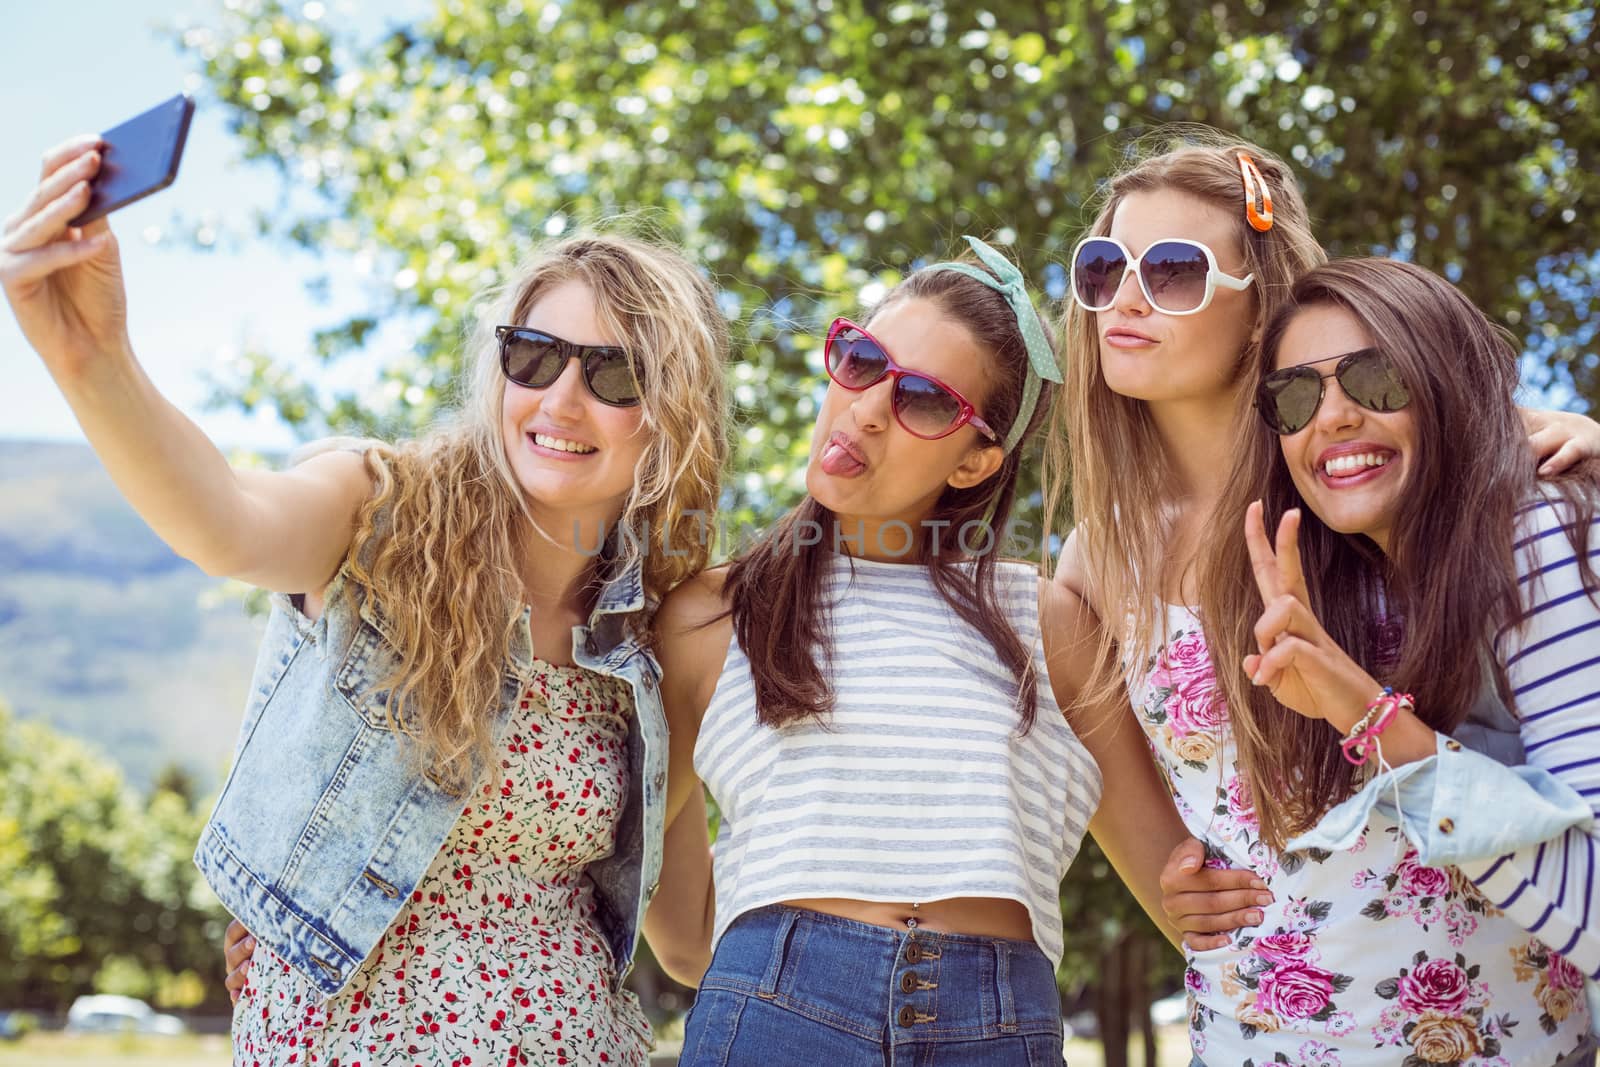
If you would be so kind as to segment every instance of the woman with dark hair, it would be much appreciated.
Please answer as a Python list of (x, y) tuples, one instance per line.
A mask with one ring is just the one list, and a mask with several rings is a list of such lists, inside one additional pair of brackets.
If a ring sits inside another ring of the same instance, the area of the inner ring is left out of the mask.
[[(715, 851), (715, 907), (705, 900), (703, 930), (679, 928), (670, 967), (705, 976), (686, 1030), (683, 1064), (881, 1064), (889, 1051), (956, 1064), (1060, 1064), (1062, 1036), (1054, 974), (1064, 940), (1057, 886), (1088, 828), (1154, 915), (1160, 864), (1185, 833), (1135, 730), (1115, 728), (1126, 706), (1076, 706), (1093, 647), (1092, 622), (1078, 597), (1041, 579), (1036, 565), (1000, 561), (996, 535), (1010, 516), (1023, 444), (1047, 416), (1059, 376), (1054, 352), (1012, 263), (978, 241), (976, 262), (940, 263), (913, 273), (877, 307), (865, 326), (835, 321), (825, 348), (830, 384), (814, 429), (805, 500), (732, 567), (705, 573), (670, 596), (661, 611), (663, 695), (673, 729), (668, 815), (704, 781), (723, 813)], [(1103, 781), (1119, 802), (1099, 805)]]
[[(1288, 855), (1340, 853), (1355, 871), (1347, 892), (1319, 907), (1364, 915), (1374, 935), (1359, 945), (1322, 943), (1315, 928), (1270, 934), (1276, 954), (1296, 954), (1306, 972), (1336, 973), (1340, 956), (1358, 952), (1388, 975), (1374, 987), (1339, 989), (1336, 1008), (1367, 1020), (1380, 1052), (1407, 1062), (1591, 1063), (1582, 980), (1600, 974), (1594, 807), (1600, 792), (1600, 538), (1596, 537), (1600, 460), (1580, 463), (1558, 478), (1538, 482), (1515, 406), (1518, 353), (1505, 334), (1448, 283), (1416, 265), (1365, 258), (1327, 264), (1300, 278), (1262, 336), (1257, 407), (1218, 515), (1246, 535), (1220, 544), (1202, 570), (1199, 601), (1218, 681), (1233, 724), (1244, 786), (1253, 797), (1262, 839)], [(1404, 935), (1431, 924), (1451, 929), (1451, 950)], [(1420, 900), (1394, 894), (1406, 880), (1432, 887)]]

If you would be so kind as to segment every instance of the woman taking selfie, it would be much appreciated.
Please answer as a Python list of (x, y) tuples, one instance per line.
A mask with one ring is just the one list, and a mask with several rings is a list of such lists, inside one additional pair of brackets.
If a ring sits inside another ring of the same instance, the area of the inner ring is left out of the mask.
[(116, 243), (104, 221), (69, 229), (101, 161), (92, 137), (50, 153), (36, 194), (7, 224), (0, 276), (23, 331), (45, 362), (120, 490), (168, 545), (212, 575), (231, 575), (275, 592), (233, 768), (195, 855), (213, 890), (261, 943), (234, 1018), (236, 1063), (644, 1063), (650, 1031), (634, 995), (620, 988), (661, 862), (667, 736), (648, 639), (653, 605), (707, 559), (694, 512), (712, 509), (726, 449), (722, 412), (726, 327), (707, 281), (674, 251), (608, 235), (572, 238), (539, 251), (496, 294), (466, 346), (461, 409), (432, 435), (396, 446), (328, 447), (283, 473), (232, 469), (196, 426), (155, 391), (132, 352)]

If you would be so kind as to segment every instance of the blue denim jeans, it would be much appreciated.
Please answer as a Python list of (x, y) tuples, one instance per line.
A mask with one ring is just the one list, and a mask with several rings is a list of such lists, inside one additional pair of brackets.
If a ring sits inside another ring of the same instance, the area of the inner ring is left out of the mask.
[(738, 918), (723, 934), (687, 1022), (680, 1067), (718, 1067), (759, 1064), (763, 1067), (935, 1067), (1061, 1067), (1063, 1040), (1058, 995), (1050, 961), (1033, 942), (888, 928), (780, 905), (758, 909)]

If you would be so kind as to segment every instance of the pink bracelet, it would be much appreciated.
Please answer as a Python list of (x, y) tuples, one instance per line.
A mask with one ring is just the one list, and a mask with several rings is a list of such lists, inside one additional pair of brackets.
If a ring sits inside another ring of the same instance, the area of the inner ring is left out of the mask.
[(1394, 721), (1401, 709), (1414, 710), (1414, 702), (1411, 694), (1396, 694), (1391, 687), (1386, 686), (1380, 694), (1367, 704), (1364, 716), (1352, 727), (1350, 732), (1340, 743), (1342, 754), (1347, 761), (1358, 766), (1365, 764), (1373, 752), (1378, 750), (1380, 734)]

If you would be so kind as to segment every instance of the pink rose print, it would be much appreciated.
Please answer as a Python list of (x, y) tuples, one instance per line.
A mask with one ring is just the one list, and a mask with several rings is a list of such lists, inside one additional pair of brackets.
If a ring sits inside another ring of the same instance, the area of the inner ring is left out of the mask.
[(1334, 989), (1334, 974), (1303, 961), (1289, 961), (1260, 976), (1257, 1007), (1282, 1019), (1310, 1019), (1328, 1007)]
[(1226, 718), (1225, 706), (1216, 688), (1214, 678), (1208, 673), (1204, 678), (1186, 679), (1174, 689), (1165, 704), (1169, 723), (1175, 735), (1182, 736), (1199, 733), (1217, 736)]
[(1568, 990), (1579, 990), (1583, 988), (1585, 979), (1581, 971), (1559, 954), (1551, 953), (1549, 957), (1549, 967), (1546, 973), (1546, 980), (1550, 988), (1557, 991)]
[(1417, 1015), (1428, 1010), (1450, 1015), (1458, 1013), (1466, 1001), (1469, 980), (1466, 971), (1452, 960), (1436, 959), (1427, 960), (1399, 979), (1399, 1004)]
[(1451, 888), (1451, 879), (1448, 872), (1439, 868), (1408, 865), (1402, 870), (1400, 884), (1406, 893), (1418, 897), (1430, 897), (1439, 898), (1448, 894)]
[(1252, 826), (1256, 825), (1255, 809), (1252, 795), (1248, 781), (1243, 775), (1237, 775), (1228, 779), (1226, 786), (1226, 802), (1228, 811), (1238, 822)]
[(1203, 674), (1211, 675), (1211, 667), (1209, 655), (1202, 632), (1194, 630), (1169, 643), (1162, 649), (1155, 669), (1150, 676), (1151, 684), (1175, 689), (1187, 680)]
[(1257, 938), (1252, 945), (1252, 951), (1257, 955), (1273, 963), (1300, 962), (1308, 959), (1313, 947), (1312, 939), (1304, 933), (1296, 932), (1280, 932)]
[(1299, 1067), (1341, 1067), (1342, 1062), (1338, 1055), (1325, 1043), (1314, 1041), (1308, 1041), (1300, 1046), (1298, 1052), (1299, 1058), (1296, 1062)]

